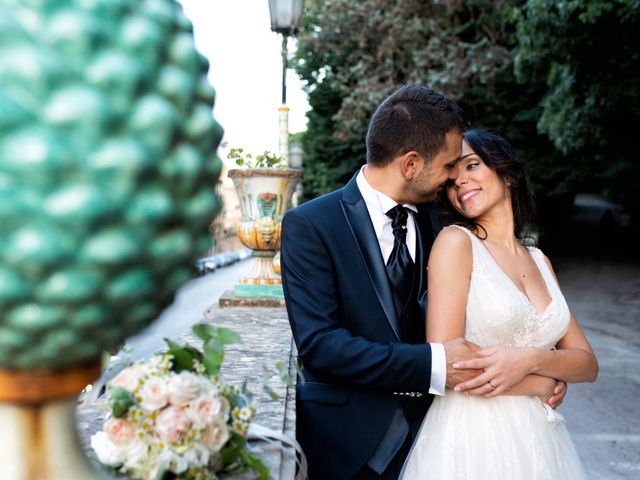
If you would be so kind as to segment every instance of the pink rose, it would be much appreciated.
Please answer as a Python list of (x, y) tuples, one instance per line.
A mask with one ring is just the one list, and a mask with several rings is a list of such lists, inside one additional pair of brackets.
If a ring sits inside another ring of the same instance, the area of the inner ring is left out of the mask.
[(110, 417), (104, 424), (103, 429), (106, 433), (110, 441), (117, 445), (128, 445), (135, 437), (135, 426), (126, 420), (114, 417)]
[(169, 442), (175, 442), (181, 440), (191, 427), (191, 423), (188, 416), (184, 412), (182, 409), (174, 406), (169, 406), (158, 413), (155, 423), (155, 431), (162, 440)]
[(132, 392), (139, 386), (140, 380), (144, 374), (143, 368), (139, 365), (133, 365), (122, 370), (116, 375), (110, 383), (112, 386), (124, 388), (130, 392)]
[(216, 420), (212, 424), (208, 425), (202, 433), (201, 442), (213, 453), (217, 452), (225, 445), (229, 438), (229, 433), (227, 427), (223, 422)]
[(217, 398), (199, 397), (190, 403), (186, 410), (188, 416), (195, 425), (203, 426), (212, 422), (222, 414), (223, 408), (222, 402)]

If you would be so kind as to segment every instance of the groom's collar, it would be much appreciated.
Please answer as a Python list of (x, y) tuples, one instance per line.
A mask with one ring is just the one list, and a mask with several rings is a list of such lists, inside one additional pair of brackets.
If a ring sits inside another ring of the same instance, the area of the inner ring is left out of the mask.
[[(357, 186), (369, 210), (378, 211), (385, 213), (395, 207), (398, 203), (387, 195), (373, 188), (367, 180), (364, 173), (366, 166), (363, 166), (356, 175), (355, 178)], [(413, 204), (403, 204), (403, 206), (417, 213), (417, 207)]]

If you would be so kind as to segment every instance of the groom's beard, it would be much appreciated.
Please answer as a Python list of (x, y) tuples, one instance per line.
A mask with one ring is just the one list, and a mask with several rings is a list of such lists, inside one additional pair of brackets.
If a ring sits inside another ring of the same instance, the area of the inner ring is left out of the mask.
[(438, 194), (444, 187), (447, 181), (447, 179), (438, 184), (434, 184), (434, 180), (430, 174), (429, 168), (423, 168), (416, 178), (411, 180), (407, 186), (407, 192), (413, 199), (404, 203), (412, 203), (417, 204), (431, 202), (437, 200)]

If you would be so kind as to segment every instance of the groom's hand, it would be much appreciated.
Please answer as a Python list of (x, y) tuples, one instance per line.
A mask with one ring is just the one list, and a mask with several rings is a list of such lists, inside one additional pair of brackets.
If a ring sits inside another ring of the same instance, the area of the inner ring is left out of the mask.
[(482, 369), (459, 369), (453, 368), (453, 364), (465, 360), (469, 360), (475, 358), (475, 353), (481, 349), (479, 346), (462, 338), (458, 338), (453, 340), (443, 343), (447, 364), (446, 381), (445, 383), (446, 387), (451, 388), (458, 384), (471, 379), (482, 373)]

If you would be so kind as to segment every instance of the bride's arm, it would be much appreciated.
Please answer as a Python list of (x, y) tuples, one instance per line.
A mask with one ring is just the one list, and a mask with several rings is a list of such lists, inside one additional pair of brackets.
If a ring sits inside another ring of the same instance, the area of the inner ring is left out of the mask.
[[(470, 240), (465, 233), (456, 228), (449, 228), (442, 231), (433, 245), (428, 265), (428, 301), (427, 342), (443, 342), (462, 337), (465, 332), (465, 321), (467, 300), (472, 268), (472, 248)], [(514, 395), (537, 395), (546, 401), (553, 393), (557, 382), (553, 379), (537, 375), (528, 375), (505, 394)], [(452, 387), (456, 385), (457, 378), (447, 375), (447, 386)], [(491, 387), (485, 381), (484, 390), (491, 391)], [(450, 359), (448, 354), (448, 365), (456, 359)], [(481, 374), (482, 370), (476, 370), (474, 374)]]
[(454, 227), (450, 227), (443, 230), (437, 237), (432, 247), (428, 263), (428, 285), (427, 294), (428, 298), (426, 331), (428, 342), (443, 342), (464, 336), (466, 308), (472, 268), (472, 262), (471, 241), (465, 233)]
[[(572, 313), (568, 332), (560, 341), (557, 346), (557, 350), (547, 350), (531, 348), (504, 347), (500, 346), (488, 348), (477, 353), (483, 358), (459, 362), (455, 365), (460, 368), (481, 368), (485, 370), (484, 374), (456, 386), (457, 391), (467, 391), (474, 394), (483, 394), (488, 397), (506, 393), (527, 374), (536, 374), (572, 383), (577, 382), (594, 381), (598, 373), (598, 363), (589, 343)], [(491, 393), (485, 392), (483, 385), (490, 380), (496, 387)], [(552, 273), (553, 270), (549, 261), (545, 259)]]
[[(443, 229), (437, 237), (432, 247), (428, 265), (428, 297), (426, 330), (428, 342), (440, 343), (444, 345), (446, 357), (446, 386), (452, 388), (457, 384), (481, 374), (481, 370), (467, 369), (453, 369), (453, 363), (462, 360), (450, 345), (454, 345), (464, 337), (465, 323), (465, 313), (472, 266), (471, 244), (469, 239), (465, 233), (454, 227)], [(470, 344), (473, 351), (480, 350), (477, 346)]]
[[(548, 376), (569, 382), (594, 382), (600, 369), (595, 355), (581, 328), (572, 313), (570, 313), (570, 325), (567, 332), (557, 345), (557, 350), (538, 350), (534, 358), (533, 373)], [(549, 259), (545, 257), (546, 262), (557, 283), (558, 281)]]
[[(524, 396), (537, 396), (542, 400), (546, 402), (553, 396), (558, 382), (554, 379), (549, 377), (533, 374), (528, 374), (525, 378), (515, 385), (507, 390), (502, 392), (501, 395)], [(483, 396), (487, 397), (494, 396), (492, 391), (493, 389)]]

